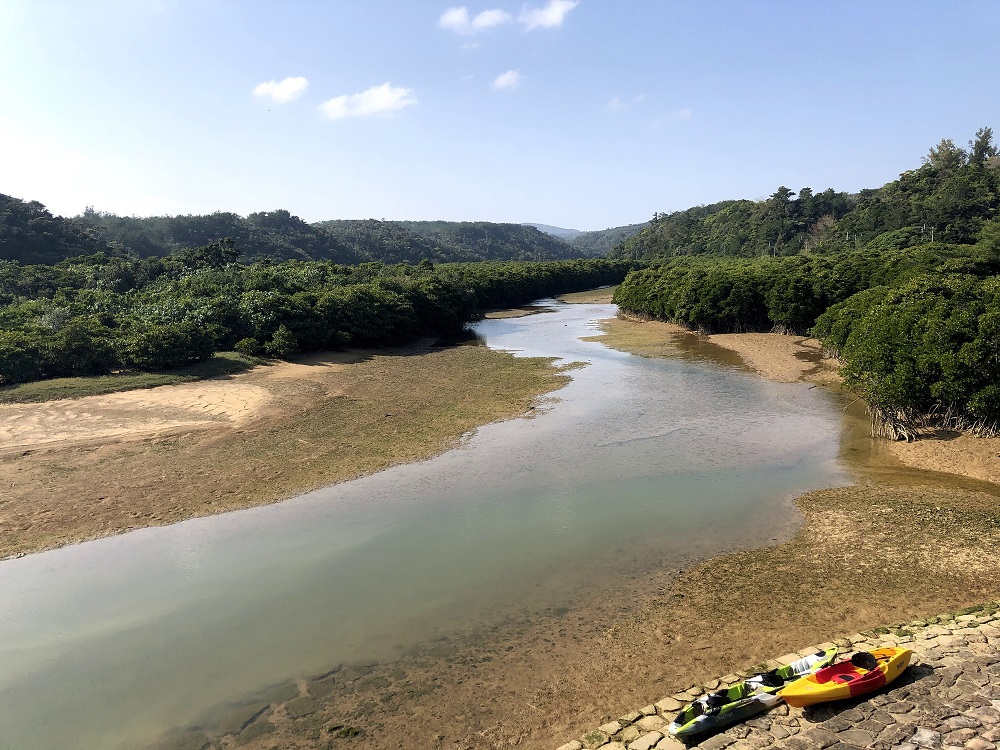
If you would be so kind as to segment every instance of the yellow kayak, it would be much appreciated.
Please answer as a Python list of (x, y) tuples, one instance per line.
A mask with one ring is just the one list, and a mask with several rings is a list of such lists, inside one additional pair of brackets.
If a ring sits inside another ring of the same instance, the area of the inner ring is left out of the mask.
[(909, 649), (889, 647), (854, 654), (851, 658), (823, 668), (786, 686), (777, 693), (790, 705), (800, 707), (862, 695), (882, 687), (896, 679), (908, 666), (912, 653)]

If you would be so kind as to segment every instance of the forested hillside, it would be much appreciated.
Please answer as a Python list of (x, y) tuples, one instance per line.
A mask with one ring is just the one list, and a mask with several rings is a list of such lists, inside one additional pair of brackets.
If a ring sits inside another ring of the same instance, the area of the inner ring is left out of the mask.
[(571, 245), (582, 254), (590, 256), (605, 256), (613, 250), (619, 244), (638, 233), (647, 226), (646, 222), (601, 230), (581, 232), (568, 240)]
[(805, 187), (797, 195), (783, 185), (765, 201), (729, 200), (706, 206), (699, 206), (668, 214), (656, 214), (646, 228), (625, 240), (612, 251), (611, 257), (643, 259), (684, 255), (750, 256), (783, 256), (814, 248), (826, 237), (836, 221), (848, 212), (852, 201), (847, 194), (834, 192), (832, 188), (818, 194)]
[(488, 307), (523, 303), (539, 297), (620, 282), (632, 266), (627, 262), (598, 259), (527, 263), (505, 262), (437, 265), (422, 260), (418, 265), (370, 263), (348, 266), (326, 261), (302, 261), (238, 263), (239, 251), (232, 243), (222, 242), (161, 257), (112, 256), (102, 253), (68, 259), (54, 265), (27, 265), (0, 260), (0, 383), (14, 383), (61, 376), (169, 368), (205, 359), (215, 352), (228, 350), (279, 357), (302, 351), (404, 342), (416, 336), (455, 332)]
[(309, 224), (286, 210), (252, 213), (245, 217), (228, 212), (199, 215), (128, 217), (89, 209), (74, 218), (54, 217), (42, 204), (0, 195), (0, 259), (29, 263), (53, 263), (78, 255), (99, 252), (163, 257), (180, 250), (193, 249), (226, 239), (232, 240), (245, 262), (260, 260), (328, 260), (345, 265), (368, 262), (416, 263), (425, 258), (433, 262), (461, 262), (511, 260), (554, 260), (587, 257), (595, 253), (575, 248), (563, 240), (524, 225), (483, 222), (401, 222), (369, 220), (335, 220)]
[(782, 185), (766, 201), (730, 200), (671, 213), (657, 214), (644, 230), (625, 240), (612, 251), (611, 257), (646, 259), (690, 255), (737, 256), (745, 257), (794, 255), (803, 251), (830, 252), (861, 248), (876, 239), (883, 248), (900, 248), (936, 241), (958, 244), (974, 243), (982, 223), (996, 213), (1000, 164), (991, 128), (981, 128), (965, 151), (946, 138), (930, 150), (921, 167), (907, 172), (880, 188), (863, 190), (854, 195), (828, 189), (819, 194), (805, 187), (797, 194)]
[(459, 260), (536, 260), (577, 258), (583, 255), (562, 239), (545, 233), (530, 225), (480, 222), (410, 221), (400, 221), (399, 225), (462, 256)]
[[(896, 437), (911, 438), (922, 424), (937, 423), (995, 433), (1000, 425), (1000, 161), (990, 128), (981, 128), (965, 151), (946, 139), (930, 150), (922, 165), (881, 188), (850, 196), (826, 192), (825, 207), (840, 207), (822, 216), (781, 190), (765, 202), (731, 202), (657, 217), (646, 231), (617, 248), (615, 257), (657, 257), (659, 266), (631, 273), (614, 297), (626, 313), (674, 321), (707, 331), (769, 330), (811, 332), (844, 361), (845, 382), (865, 399), (881, 432)], [(742, 212), (745, 221), (732, 220)]]
[(212, 214), (144, 217), (124, 217), (89, 209), (73, 220), (89, 227), (113, 248), (131, 252), (141, 257), (164, 256), (179, 250), (192, 249), (225, 239), (230, 239), (248, 261), (270, 257), (274, 260), (329, 260), (347, 264), (368, 261), (370, 257), (355, 246), (315, 227), (284, 210), (254, 213), (244, 217), (228, 212), (217, 212)]
[(448, 222), (402, 222), (369, 220), (332, 220), (310, 224), (284, 210), (250, 214), (246, 217), (223, 212), (202, 216), (152, 217), (146, 218), (124, 217), (87, 211), (77, 220), (91, 226), (115, 246), (135, 251), (139, 256), (162, 255), (181, 249), (198, 247), (227, 238), (231, 239), (249, 261), (267, 258), (278, 260), (327, 260), (347, 264), (364, 262), (415, 263), (425, 258), (434, 262), (468, 262), (486, 260), (550, 260), (583, 257), (565, 242), (528, 227), (511, 224)]
[(25, 201), (0, 194), (0, 259), (15, 260), (25, 263), (53, 263), (72, 256), (109, 250), (108, 244), (98, 233), (85, 225), (53, 215), (38, 201)]

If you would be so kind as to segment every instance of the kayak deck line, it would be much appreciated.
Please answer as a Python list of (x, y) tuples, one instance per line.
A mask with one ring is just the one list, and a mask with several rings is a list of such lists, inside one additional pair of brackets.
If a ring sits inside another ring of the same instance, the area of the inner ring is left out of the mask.
[[(835, 745), (858, 748), (911, 744), (918, 747), (1000, 747), (1000, 601), (982, 606), (837, 638), (677, 692), (661, 700), (628, 713), (559, 746), (557, 750), (678, 750), (685, 748), (741, 750), (775, 748), (804, 750)], [(798, 708), (783, 703), (764, 713), (713, 734), (700, 735), (685, 742), (668, 734), (668, 727), (684, 707), (706, 694), (726, 690), (761, 672), (776, 669), (831, 647), (839, 648), (839, 659), (848, 660), (855, 654), (889, 648), (901, 648), (913, 651), (909, 668), (888, 685), (860, 696)]]

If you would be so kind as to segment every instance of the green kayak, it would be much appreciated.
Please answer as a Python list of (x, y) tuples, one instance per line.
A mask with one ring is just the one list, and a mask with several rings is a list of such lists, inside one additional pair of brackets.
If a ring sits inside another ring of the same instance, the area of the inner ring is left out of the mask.
[(782, 700), (775, 693), (787, 684), (807, 675), (833, 662), (837, 655), (837, 648), (832, 648), (803, 658), (784, 666), (755, 676), (722, 690), (704, 695), (683, 708), (668, 727), (669, 734), (679, 738), (685, 738), (719, 730), (769, 709)]

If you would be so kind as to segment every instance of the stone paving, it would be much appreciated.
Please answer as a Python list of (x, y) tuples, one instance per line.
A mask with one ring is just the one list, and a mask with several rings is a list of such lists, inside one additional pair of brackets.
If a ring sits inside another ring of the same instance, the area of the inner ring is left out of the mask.
[(774, 709), (689, 746), (666, 734), (666, 727), (682, 705), (709, 691), (715, 691), (761, 671), (761, 665), (680, 692), (607, 723), (561, 746), (557, 750), (677, 750), (688, 747), (710, 750), (762, 750), (767, 747), (794, 750), (994, 750), (1000, 743), (1000, 604), (996, 603), (951, 614), (856, 634), (769, 661), (763, 668), (770, 669), (836, 644), (842, 657), (881, 646), (903, 646), (915, 652), (905, 673), (886, 688), (864, 697), (795, 709), (783, 703)]

